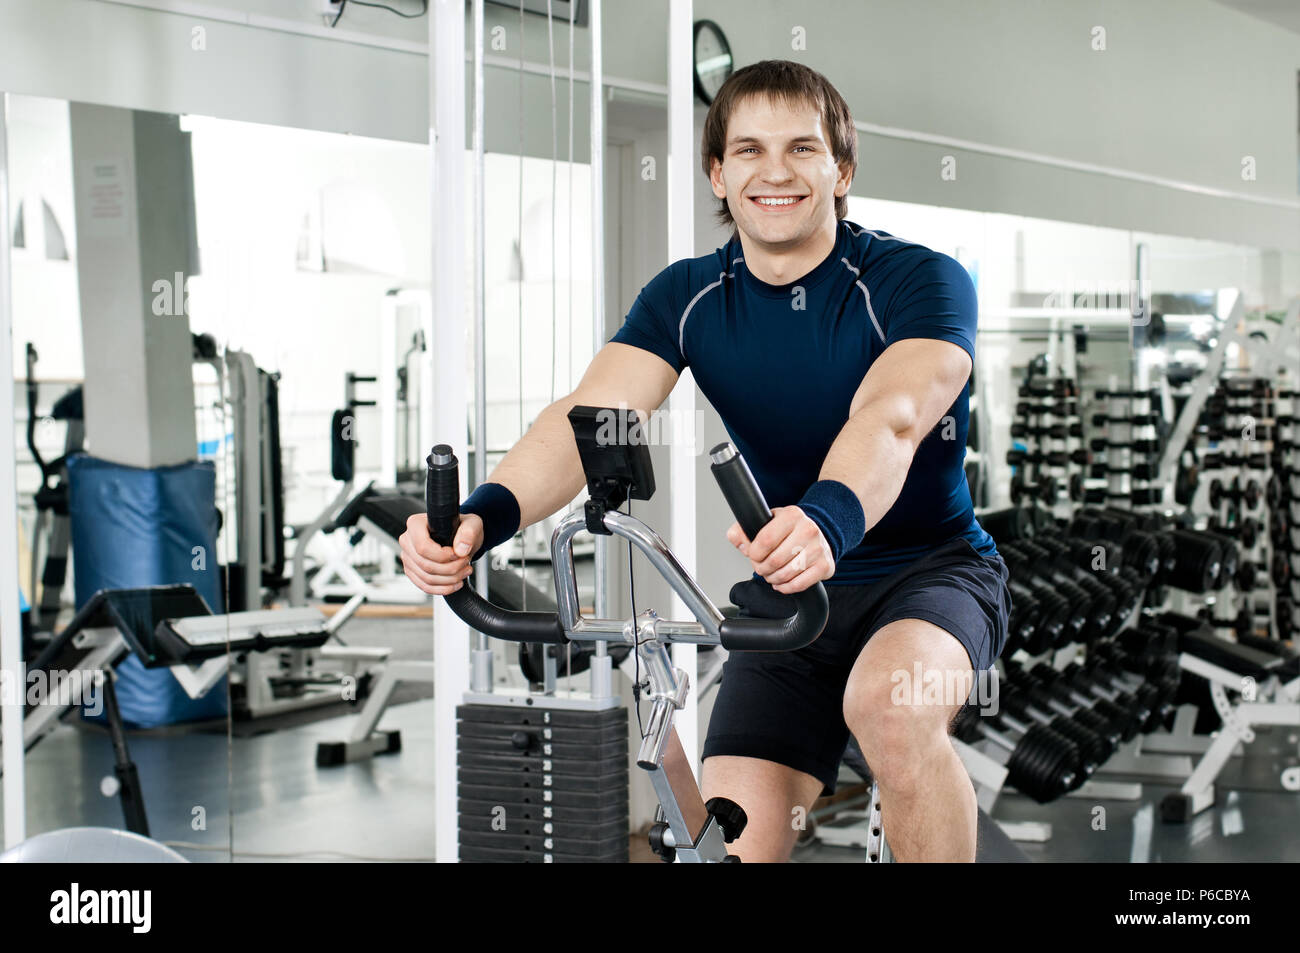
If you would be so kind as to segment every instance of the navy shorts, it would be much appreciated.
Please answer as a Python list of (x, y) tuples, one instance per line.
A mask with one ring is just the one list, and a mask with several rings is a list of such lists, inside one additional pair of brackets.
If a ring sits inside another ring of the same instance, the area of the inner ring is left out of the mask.
[(840, 763), (851, 733), (843, 719), (843, 697), (851, 669), (870, 636), (888, 623), (907, 618), (929, 621), (950, 633), (965, 646), (975, 672), (990, 669), (1006, 642), (1010, 604), (1007, 566), (1000, 555), (982, 556), (964, 537), (950, 541), (895, 573), (868, 585), (826, 585), (830, 607), (827, 625), (817, 642), (793, 652), (732, 652), (726, 660), (702, 756), (724, 755), (751, 757), (777, 762), (821, 779), (825, 794), (833, 793)]

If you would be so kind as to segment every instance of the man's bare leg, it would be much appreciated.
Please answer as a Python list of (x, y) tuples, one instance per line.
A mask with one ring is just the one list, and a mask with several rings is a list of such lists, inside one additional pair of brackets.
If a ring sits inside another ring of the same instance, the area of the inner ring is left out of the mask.
[(967, 651), (955, 637), (937, 625), (914, 618), (892, 622), (873, 634), (856, 661), (845, 692), (844, 718), (857, 740), (880, 788), (883, 831), (895, 858), (900, 861), (974, 861), (976, 848), (977, 801), (969, 775), (951, 743), (948, 726), (968, 696), (974, 676)]
[[(799, 831), (796, 819), (806, 820), (808, 811), (822, 792), (822, 782), (803, 772), (763, 759), (733, 756), (713, 756), (704, 760), (702, 790), (705, 801), (717, 796), (729, 798), (745, 810), (749, 822), (740, 838), (728, 845), (728, 851), (740, 857), (743, 862), (787, 862)], [(796, 815), (795, 807), (802, 807), (803, 811)]]

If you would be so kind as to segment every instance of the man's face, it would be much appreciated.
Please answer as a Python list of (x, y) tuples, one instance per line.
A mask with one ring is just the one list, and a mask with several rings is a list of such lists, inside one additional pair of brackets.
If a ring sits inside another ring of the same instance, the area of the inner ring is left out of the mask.
[(837, 167), (825, 134), (819, 110), (813, 105), (788, 106), (768, 101), (766, 97), (751, 96), (737, 103), (728, 121), (727, 139), (721, 163), (714, 159), (711, 182), (715, 196), (725, 199), (738, 228), (747, 237), (765, 246), (795, 248), (835, 219), (834, 199), (847, 193), (852, 177)]

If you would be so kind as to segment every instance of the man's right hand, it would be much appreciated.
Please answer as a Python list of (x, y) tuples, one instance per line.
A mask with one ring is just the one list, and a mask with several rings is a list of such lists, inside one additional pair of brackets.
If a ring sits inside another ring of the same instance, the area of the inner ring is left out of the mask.
[(445, 596), (459, 589), (472, 571), (470, 558), (482, 544), (484, 537), (483, 522), (476, 514), (463, 514), (451, 547), (442, 546), (432, 540), (429, 534), (426, 513), (417, 513), (408, 518), (405, 531), (399, 539), (405, 574), (421, 590), (429, 594)]

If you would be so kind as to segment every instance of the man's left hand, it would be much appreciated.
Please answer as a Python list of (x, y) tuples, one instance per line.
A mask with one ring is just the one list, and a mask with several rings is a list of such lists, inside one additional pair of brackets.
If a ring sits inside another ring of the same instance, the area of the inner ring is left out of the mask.
[(797, 506), (773, 508), (773, 518), (751, 542), (736, 522), (727, 530), (727, 538), (741, 553), (749, 558), (755, 572), (767, 581), (775, 591), (785, 594), (795, 594), (832, 576), (835, 571), (831, 548), (817, 524)]

